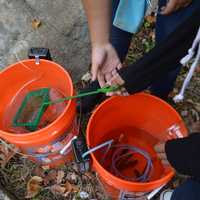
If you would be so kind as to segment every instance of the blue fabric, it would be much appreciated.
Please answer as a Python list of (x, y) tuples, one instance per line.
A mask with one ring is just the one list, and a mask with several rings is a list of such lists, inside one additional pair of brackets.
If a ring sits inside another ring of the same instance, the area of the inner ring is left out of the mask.
[(188, 180), (183, 184), (179, 186), (179, 187), (175, 189), (172, 195), (171, 200), (200, 200), (200, 183), (194, 180), (190, 179)]
[(113, 25), (122, 30), (132, 33), (136, 33), (140, 27), (143, 21), (147, 7), (147, 3), (146, 0), (120, 0), (120, 1), (117, 8), (113, 22)]
[[(200, 5), (200, 0), (193, 0), (192, 4), (191, 5), (176, 12), (170, 15), (163, 15), (159, 14), (157, 15), (156, 28), (156, 43), (158, 44), (167, 37), (170, 33), (174, 31), (176, 27), (180, 24), (188, 17), (189, 17), (193, 10), (197, 9), (197, 5)], [(179, 61), (173, 65), (177, 66), (176, 70), (172, 71), (168, 73), (163, 77), (160, 77), (160, 79), (155, 81), (155, 82), (151, 87), (150, 89), (152, 93), (153, 94), (164, 99), (168, 96), (169, 92), (173, 89), (176, 78), (180, 71), (181, 67), (179, 63)], [(123, 62), (125, 58), (129, 48), (133, 34), (129, 32), (120, 29), (112, 25), (111, 30), (111, 36), (110, 40), (112, 44), (115, 48), (121, 61), (122, 62)], [(113, 21), (114, 21), (120, 0), (113, 0), (113, 8), (112, 17)], [(162, 6), (166, 5), (167, 0), (159, 0), (159, 10)]]
[[(132, 36), (133, 34), (126, 31), (122, 30), (119, 28), (113, 25), (111, 27), (111, 32), (110, 41), (116, 50), (121, 61), (122, 62), (124, 61), (128, 51), (132, 38)], [(120, 0), (112, 0), (112, 21), (114, 21), (115, 16)]]

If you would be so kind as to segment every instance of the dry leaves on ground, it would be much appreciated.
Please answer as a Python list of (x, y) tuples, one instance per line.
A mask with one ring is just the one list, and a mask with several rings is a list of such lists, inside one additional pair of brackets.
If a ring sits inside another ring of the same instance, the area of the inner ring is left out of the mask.
[(37, 19), (33, 19), (32, 22), (32, 28), (37, 29), (41, 26), (42, 22), (41, 24), (41, 20)]
[(18, 148), (13, 145), (8, 144), (4, 143), (0, 143), (0, 167), (3, 168), (4, 168), (9, 161), (16, 153), (17, 151), (18, 153)]
[(57, 184), (60, 184), (62, 181), (65, 175), (64, 171), (60, 170), (57, 172), (57, 176), (56, 180)]
[(56, 184), (51, 186), (50, 189), (51, 192), (56, 195), (57, 194), (61, 195), (62, 196), (66, 197), (72, 192), (78, 192), (79, 190), (80, 189), (76, 186), (72, 184), (67, 181), (63, 184)]
[(41, 177), (37, 176), (34, 176), (28, 181), (27, 186), (27, 194), (25, 198), (32, 198), (36, 196), (40, 191), (41, 187), (41, 184), (43, 180)]
[(156, 16), (152, 14), (153, 15), (149, 15), (145, 17), (146, 21), (150, 23), (151, 24), (155, 24), (156, 20)]

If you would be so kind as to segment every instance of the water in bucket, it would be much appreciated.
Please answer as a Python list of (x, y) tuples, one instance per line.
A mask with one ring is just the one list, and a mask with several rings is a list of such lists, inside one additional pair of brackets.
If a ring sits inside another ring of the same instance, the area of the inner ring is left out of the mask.
[[(104, 169), (105, 169), (114, 175), (125, 180), (137, 182), (147, 182), (157, 180), (161, 178), (159, 174), (164, 174), (164, 168), (161, 162), (158, 158), (153, 148), (156, 143), (158, 143), (158, 139), (157, 139), (150, 134), (140, 129), (133, 127), (121, 127), (123, 128), (116, 129), (108, 133), (105, 138), (101, 137), (101, 143), (113, 139), (115, 144), (109, 150), (105, 147), (102, 151), (100, 150), (94, 154), (99, 162), (100, 162)], [(126, 148), (128, 144), (132, 147), (135, 147), (142, 151), (146, 152), (150, 158), (152, 163), (152, 167), (150, 168), (148, 173), (144, 179), (137, 179), (143, 176), (145, 172), (147, 165), (147, 159), (139, 153), (133, 153), (130, 151), (130, 147)], [(126, 147), (120, 152), (115, 156), (116, 152), (120, 146)]]
[[(12, 121), (13, 123), (13, 117), (11, 110), (16, 110), (20, 107), (21, 103), (21, 100), (27, 95), (23, 92), (21, 93), (19, 92), (13, 99), (12, 103), (8, 106), (7, 110), (3, 118), (4, 122), (4, 129), (9, 132), (21, 134), (19, 133), (27, 133), (31, 131), (26, 127), (14, 127)], [(40, 122), (37, 129), (41, 129), (47, 126), (59, 117), (60, 115), (64, 110), (67, 104), (66, 102), (62, 102), (57, 104), (49, 105), (48, 107), (43, 114), (41, 118)], [(33, 98), (29, 100), (27, 107), (28, 107), (23, 114), (23, 117), (20, 118), (21, 122), (22, 123), (26, 123), (33, 120), (34, 116), (38, 113), (38, 108), (40, 104), (40, 99), (38, 98)], [(50, 101), (54, 101), (58, 99), (62, 98), (65, 96), (60, 91), (52, 87), (49, 91), (49, 99)]]

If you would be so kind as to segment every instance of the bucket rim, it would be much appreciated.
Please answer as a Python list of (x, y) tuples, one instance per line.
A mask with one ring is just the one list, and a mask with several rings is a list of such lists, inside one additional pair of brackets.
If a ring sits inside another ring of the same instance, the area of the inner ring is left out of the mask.
[[(23, 137), (24, 141), (25, 142), (30, 137), (36, 136), (40, 136), (41, 138), (41, 133), (46, 132), (50, 129), (50, 130), (54, 130), (52, 129), (55, 125), (55, 124), (59, 123), (67, 112), (72, 105), (74, 100), (69, 100), (64, 110), (60, 116), (55, 120), (51, 123), (45, 127), (39, 130), (34, 131), (29, 133), (23, 133), (17, 134), (17, 137), (20, 138), (20, 141)], [(69, 83), (70, 90), (69, 92), (71, 97), (74, 93), (73, 82), (67, 70), (66, 70), (59, 64), (53, 61), (48, 60), (44, 59), (40, 59), (40, 62), (43, 62), (52, 64), (58, 68), (60, 70), (66, 75), (66, 79), (68, 79)], [(35, 62), (35, 59), (25, 59), (20, 61), (19, 61), (10, 65), (1, 71), (0, 74), (4, 73), (9, 70), (13, 67), (20, 64), (22, 65), (28, 62)], [(16, 134), (4, 131), (5, 130), (0, 130), (0, 136), (2, 135), (6, 136), (3, 138), (10, 137), (16, 137)], [(55, 132), (56, 134), (56, 131)]]
[[(137, 193), (138, 192), (145, 192), (150, 191), (157, 188), (162, 185), (167, 183), (175, 174), (175, 173), (172, 167), (168, 167), (169, 172), (163, 177), (159, 179), (145, 183), (129, 182), (131, 181), (124, 180), (115, 176), (104, 168), (98, 161), (95, 156), (92, 152), (91, 155), (93, 161), (93, 165), (99, 175), (105, 180), (109, 183), (114, 185), (119, 189), (127, 189), (131, 190), (135, 189)], [(86, 131), (86, 141), (89, 148), (91, 146), (90, 141), (90, 136), (89, 134), (91, 127), (92, 122), (97, 112), (106, 104), (114, 99), (119, 98), (118, 96), (114, 96), (107, 99), (99, 105), (97, 107), (93, 112), (89, 120)], [(131, 95), (132, 96), (136, 96), (134, 95), (141, 96), (149, 96), (154, 99), (158, 100), (163, 103), (171, 110), (177, 113), (177, 119), (183, 120), (182, 119), (178, 114), (176, 110), (163, 100), (153, 95), (142, 92), (141, 92)], [(123, 96), (119, 96), (122, 97), (123, 99)], [(100, 171), (101, 173), (98, 172)]]

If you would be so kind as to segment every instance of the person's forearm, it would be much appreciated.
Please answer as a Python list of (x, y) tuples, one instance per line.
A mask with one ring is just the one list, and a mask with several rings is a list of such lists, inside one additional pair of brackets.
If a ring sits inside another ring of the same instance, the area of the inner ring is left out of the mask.
[(111, 16), (111, 0), (82, 0), (83, 4), (88, 20), (88, 22), (90, 33), (91, 42), (92, 46), (95, 45), (102, 45), (108, 43), (109, 43), (110, 28)]
[(191, 176), (200, 179), (200, 158), (199, 160), (200, 152), (200, 133), (196, 133), (189, 136), (189, 137), (171, 140), (167, 141), (166, 145), (165, 146), (165, 150), (167, 157), (168, 160), (172, 166), (174, 168), (180, 173), (182, 174)]
[(175, 62), (176, 63), (187, 54), (188, 49), (190, 48), (192, 44), (200, 25), (199, 23), (200, 13), (199, 11), (200, 7), (198, 7), (191, 16), (183, 23), (177, 27), (175, 31), (170, 34), (167, 39), (160, 44), (155, 47), (148, 53), (136, 62), (120, 70), (119, 73), (122, 78), (125, 82), (125, 87), (127, 91), (131, 94), (136, 92), (140, 92), (148, 87), (155, 81), (170, 71), (176, 68)]

